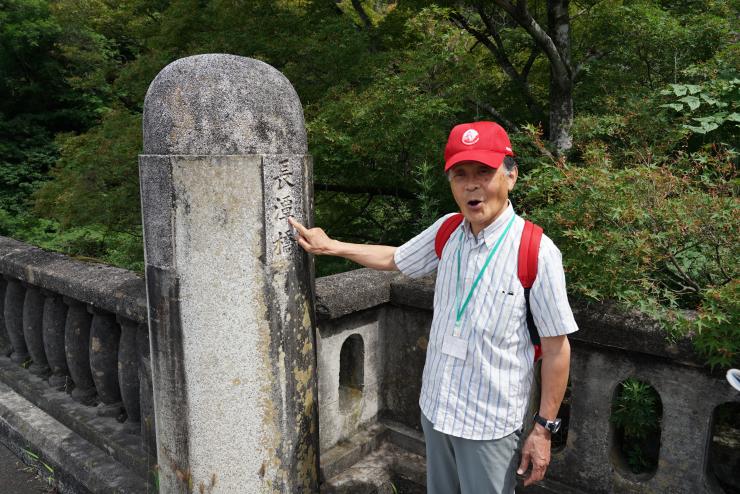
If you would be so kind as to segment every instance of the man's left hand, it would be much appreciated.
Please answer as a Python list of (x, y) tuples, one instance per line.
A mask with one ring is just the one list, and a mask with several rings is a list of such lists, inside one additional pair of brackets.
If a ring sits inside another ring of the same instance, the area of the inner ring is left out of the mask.
[(551, 433), (540, 426), (536, 424), (527, 438), (522, 449), (522, 458), (516, 474), (522, 475), (527, 471), (531, 463), (532, 468), (529, 476), (524, 479), (524, 486), (528, 486), (543, 479), (550, 461), (551, 445)]

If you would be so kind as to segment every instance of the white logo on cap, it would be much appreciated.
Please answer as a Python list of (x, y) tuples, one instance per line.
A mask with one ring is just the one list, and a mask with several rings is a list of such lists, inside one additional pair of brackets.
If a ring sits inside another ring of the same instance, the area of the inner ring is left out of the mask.
[(468, 145), (472, 145), (478, 142), (479, 138), (479, 134), (476, 130), (472, 129), (468, 129), (462, 136), (462, 143)]
[(508, 147), (505, 147), (506, 150), (510, 152), (513, 152), (511, 148), (507, 146)]

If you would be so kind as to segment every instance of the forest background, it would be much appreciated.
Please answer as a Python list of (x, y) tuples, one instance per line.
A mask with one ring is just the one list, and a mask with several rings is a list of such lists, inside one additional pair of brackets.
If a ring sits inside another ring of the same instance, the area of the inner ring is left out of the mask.
[[(261, 59), (286, 74), (303, 102), (315, 172), (316, 223), (340, 240), (399, 245), (455, 206), (442, 170), (443, 149), (450, 127), (465, 120), (496, 120), (510, 132), (521, 173), (513, 198), (517, 211), (543, 226), (562, 251), (571, 294), (590, 300), (612, 300), (657, 319), (669, 338), (691, 335), (697, 350), (712, 368), (740, 365), (740, 323), (737, 147), (740, 116), (739, 2), (730, 0), (511, 0), (436, 2), (372, 0), (118, 0), (0, 0), (0, 233), (46, 248), (142, 272), (143, 258), (137, 156), (142, 148), (141, 111), (148, 84), (165, 65), (180, 57), (209, 52), (231, 53)], [(338, 259), (318, 258), (317, 271), (321, 276), (357, 267)]]

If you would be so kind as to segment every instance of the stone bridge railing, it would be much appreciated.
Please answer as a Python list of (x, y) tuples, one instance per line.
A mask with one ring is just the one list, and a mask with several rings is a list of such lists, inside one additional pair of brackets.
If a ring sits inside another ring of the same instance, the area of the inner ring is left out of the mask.
[[(0, 323), (0, 381), (115, 459), (136, 477), (125, 485), (143, 485), (156, 463), (151, 379), (144, 282), (137, 274), (117, 268), (79, 261), (0, 236), (0, 300), (2, 304)], [(564, 447), (554, 453), (548, 479), (582, 492), (718, 492), (708, 467), (713, 414), (718, 405), (740, 399), (721, 377), (710, 374), (695, 358), (687, 341), (669, 346), (660, 332), (639, 316), (624, 316), (606, 305), (575, 306), (580, 331), (571, 336), (573, 349), (568, 433)], [(351, 475), (351, 465), (386, 440), (413, 453), (423, 455), (417, 404), (430, 323), (433, 286), (431, 280), (412, 281), (395, 274), (360, 270), (316, 280), (316, 290), (319, 414), (322, 471), (330, 487), (332, 478)], [(629, 376), (651, 383), (663, 401), (658, 469), (652, 475), (632, 475), (620, 460), (610, 414), (616, 388)], [(49, 462), (64, 471), (63, 458), (47, 458)], [(0, 430), (0, 437), (22, 434), (23, 430)], [(137, 492), (134, 487), (120, 492)]]

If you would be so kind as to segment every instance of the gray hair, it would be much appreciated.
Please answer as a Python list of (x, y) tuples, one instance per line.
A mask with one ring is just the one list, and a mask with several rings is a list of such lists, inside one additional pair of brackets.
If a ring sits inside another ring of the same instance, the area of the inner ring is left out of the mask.
[[(505, 156), (503, 162), (503, 166), (506, 174), (511, 175), (518, 165), (514, 158), (510, 156)], [(452, 180), (451, 172), (452, 168), (446, 172), (446, 174), (448, 181)]]

